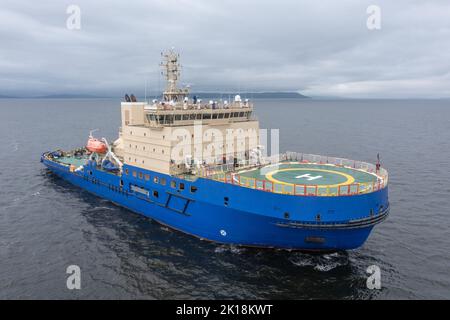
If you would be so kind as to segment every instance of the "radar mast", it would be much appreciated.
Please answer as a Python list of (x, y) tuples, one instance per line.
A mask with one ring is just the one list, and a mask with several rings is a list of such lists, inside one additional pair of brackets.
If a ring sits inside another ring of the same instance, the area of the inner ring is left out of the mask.
[(175, 52), (173, 48), (167, 52), (161, 54), (164, 60), (161, 63), (161, 67), (163, 67), (163, 75), (165, 75), (167, 83), (166, 88), (163, 94), (164, 101), (182, 102), (189, 93), (187, 88), (183, 89), (179, 89), (177, 86), (177, 82), (180, 77), (180, 70), (181, 66), (179, 62), (178, 63), (179, 54)]

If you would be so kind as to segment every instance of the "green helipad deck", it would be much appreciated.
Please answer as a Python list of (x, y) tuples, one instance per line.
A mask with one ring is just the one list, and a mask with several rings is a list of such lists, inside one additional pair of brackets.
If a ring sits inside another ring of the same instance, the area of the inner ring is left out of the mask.
[(275, 164), (268, 165), (261, 167), (256, 167), (231, 173), (218, 173), (213, 175), (213, 179), (270, 192), (310, 196), (329, 196), (352, 195), (371, 192), (380, 189), (386, 182), (383, 177), (370, 170), (350, 167), (342, 165), (325, 163), (317, 163), (293, 161), (286, 161)]
[(260, 180), (267, 180), (276, 183), (287, 185), (293, 185), (297, 184), (304, 185), (318, 185), (324, 187), (335, 187), (354, 184), (355, 183), (372, 183), (377, 181), (377, 176), (374, 174), (351, 168), (337, 166), (330, 164), (316, 164), (292, 162), (278, 164), (239, 172), (237, 173), (242, 177), (254, 178)]

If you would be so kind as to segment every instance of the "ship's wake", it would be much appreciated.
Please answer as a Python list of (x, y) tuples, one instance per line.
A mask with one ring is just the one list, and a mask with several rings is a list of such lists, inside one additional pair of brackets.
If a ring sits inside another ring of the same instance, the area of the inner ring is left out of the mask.
[(297, 252), (292, 253), (288, 259), (293, 265), (300, 267), (312, 267), (314, 270), (322, 272), (327, 272), (339, 267), (345, 266), (349, 264), (349, 258), (347, 252), (338, 252), (327, 254), (309, 254)]

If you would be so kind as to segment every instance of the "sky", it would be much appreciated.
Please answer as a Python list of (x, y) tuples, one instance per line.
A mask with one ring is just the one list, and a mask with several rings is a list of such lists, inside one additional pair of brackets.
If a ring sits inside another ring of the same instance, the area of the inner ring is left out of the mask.
[[(0, 95), (25, 96), (57, 94), (89, 94), (103, 96), (122, 96), (125, 92), (143, 95), (146, 82), (148, 92), (163, 91), (164, 80), (160, 73), (161, 52), (173, 47), (181, 54), (182, 74), (181, 84), (188, 85), (196, 92), (295, 91), (314, 97), (381, 98), (450, 98), (450, 1), (446, 0), (314, 0), (308, 1), (294, 0), (260, 1), (254, 0), (133, 0), (129, 1), (83, 0), (56, 0), (46, 1), (0, 0)], [(368, 28), (367, 21), (373, 22), (373, 11), (367, 12), (370, 5), (376, 5), (380, 10), (378, 28)], [(79, 28), (74, 27), (73, 11), (66, 13), (70, 4), (80, 8)]]

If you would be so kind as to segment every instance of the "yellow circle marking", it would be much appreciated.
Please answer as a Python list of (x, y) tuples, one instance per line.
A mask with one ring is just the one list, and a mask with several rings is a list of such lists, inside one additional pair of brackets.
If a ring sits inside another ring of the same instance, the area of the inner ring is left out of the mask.
[(337, 174), (343, 176), (348, 180), (342, 183), (330, 185), (317, 185), (320, 187), (330, 187), (328, 188), (343, 186), (341, 185), (346, 185), (353, 184), (355, 180), (351, 175), (344, 173), (332, 170), (321, 169), (301, 168), (286, 168), (288, 169), (283, 169), (275, 170), (266, 174), (266, 178), (270, 181), (274, 183), (277, 183), (285, 185), (293, 186), (295, 184), (281, 181), (274, 178), (272, 176), (277, 173), (287, 171), (298, 171), (302, 170), (326, 172), (331, 173)]

